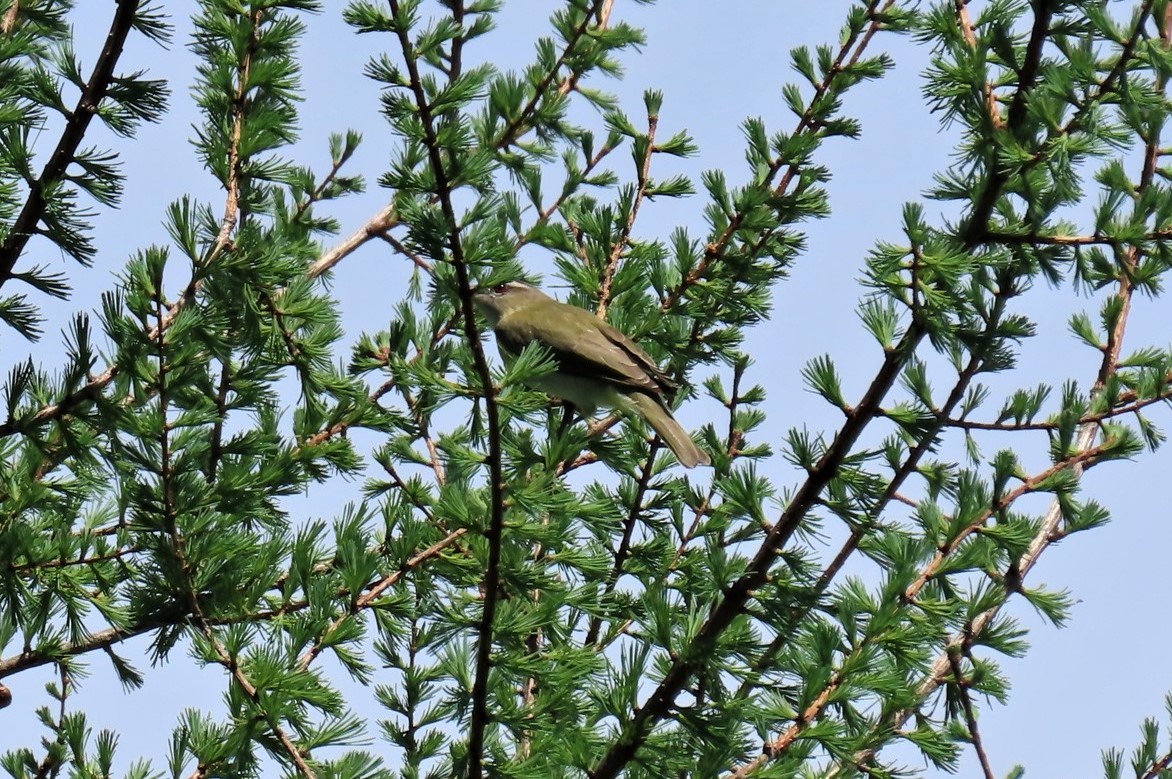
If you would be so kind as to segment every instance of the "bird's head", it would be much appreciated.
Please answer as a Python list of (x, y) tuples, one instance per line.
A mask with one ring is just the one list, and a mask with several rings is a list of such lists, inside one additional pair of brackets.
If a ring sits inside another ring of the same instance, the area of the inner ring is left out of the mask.
[(473, 290), (472, 301), (476, 308), (485, 318), (491, 327), (495, 327), (502, 318), (512, 313), (539, 302), (551, 300), (544, 293), (529, 284), (518, 281), (511, 281), (488, 287), (479, 287)]

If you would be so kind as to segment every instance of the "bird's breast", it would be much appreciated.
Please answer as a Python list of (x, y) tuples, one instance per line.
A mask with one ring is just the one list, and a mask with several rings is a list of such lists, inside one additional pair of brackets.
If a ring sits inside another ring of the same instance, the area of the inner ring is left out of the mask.
[[(600, 381), (555, 370), (554, 372), (525, 381), (528, 386), (572, 404), (582, 413), (588, 415), (594, 413), (600, 405), (614, 405), (609, 399), (609, 393), (613, 391), (608, 385)], [(511, 363), (523, 348), (516, 351), (505, 346), (506, 341), (498, 337), (498, 349), (506, 363)]]
[(600, 381), (559, 372), (555, 372), (533, 380), (532, 385), (537, 389), (574, 405), (577, 410), (586, 415), (592, 414), (601, 406), (614, 406), (611, 395), (615, 392), (610, 385)]

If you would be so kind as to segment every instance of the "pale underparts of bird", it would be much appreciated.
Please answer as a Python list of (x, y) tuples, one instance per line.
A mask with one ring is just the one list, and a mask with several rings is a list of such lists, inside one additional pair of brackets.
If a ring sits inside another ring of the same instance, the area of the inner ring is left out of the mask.
[(473, 303), (495, 332), (499, 350), (506, 361), (514, 360), (530, 343), (538, 343), (548, 349), (557, 366), (555, 371), (531, 381), (531, 386), (572, 404), (583, 414), (591, 415), (600, 407), (610, 407), (642, 418), (654, 429), (685, 467), (711, 463), (708, 455), (700, 449), (672, 415), (669, 404), (678, 386), (636, 342), (589, 311), (553, 299), (536, 288), (522, 282), (515, 281), (474, 290)]

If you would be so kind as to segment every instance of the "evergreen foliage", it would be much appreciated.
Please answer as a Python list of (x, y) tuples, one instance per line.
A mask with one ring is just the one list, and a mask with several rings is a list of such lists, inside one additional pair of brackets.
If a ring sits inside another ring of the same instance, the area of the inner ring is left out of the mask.
[[(561, 0), (528, 68), (505, 73), (476, 52), (493, 35), (499, 0), (353, 0), (344, 8), (308, 0), (199, 0), (189, 45), (200, 61), (190, 97), (122, 58), (128, 35), (169, 44), (172, 6), (127, 0), (111, 3), (109, 31), (73, 29), (69, 0), (0, 0), (0, 317), (11, 339), (42, 337), (41, 300), (70, 295), (68, 264), (37, 261), (47, 250), (84, 265), (100, 252), (92, 229), (123, 192), (118, 156), (90, 143), (99, 126), (126, 137), (186, 98), (201, 112), (190, 139), (220, 198), (184, 197), (164, 209), (167, 244), (142, 246), (124, 265), (94, 318), (79, 310), (57, 356), (14, 366), (3, 385), (0, 454), (0, 706), (20, 694), (22, 672), (53, 668), (42, 741), (0, 756), (10, 776), (266, 776), (337, 777), (892, 777), (914, 773), (883, 751), (902, 741), (946, 771), (971, 744), (991, 777), (977, 721), (983, 699), (1010, 700), (998, 657), (1024, 654), (1027, 637), (1005, 606), (1019, 599), (1061, 626), (1072, 595), (1036, 585), (1030, 571), (1063, 538), (1107, 523), (1107, 509), (1079, 493), (1086, 469), (1143, 456), (1164, 443), (1157, 416), (1172, 395), (1172, 352), (1159, 344), (1123, 345), (1135, 296), (1159, 297), (1172, 259), (1172, 198), (1165, 161), (1172, 51), (1172, 2), (1067, 1), (855, 0), (836, 43), (793, 50), (788, 130), (744, 120), (745, 167), (690, 176), (659, 173), (665, 159), (703, 153), (670, 119), (670, 95), (648, 90), (641, 106), (624, 106), (600, 87), (636, 63), (643, 37), (613, 0)], [(929, 192), (903, 209), (900, 242), (876, 244), (861, 270), (860, 324), (874, 339), (874, 373), (860, 393), (845, 387), (833, 354), (805, 366), (805, 386), (842, 413), (838, 427), (764, 439), (769, 372), (745, 350), (746, 332), (766, 319), (804, 247), (802, 223), (831, 215), (823, 144), (860, 135), (849, 97), (894, 67), (881, 42), (902, 35), (932, 50), (923, 99), (958, 145)], [(575, 417), (523, 382), (550, 369), (537, 349), (502, 370), (470, 305), (473, 288), (529, 275), (517, 255), (539, 249), (551, 256), (570, 298), (638, 339), (683, 386), (680, 403), (708, 396), (722, 412), (696, 433), (714, 467), (687, 474), (637, 422)], [(364, 73), (380, 85), (387, 165), (373, 174), (387, 205), (349, 237), (321, 205), (364, 190), (367, 180), (348, 165), (362, 140), (341, 118), (322, 171), (287, 156), (298, 135), (302, 40), (319, 13), (336, 13), (382, 48)], [(224, 687), (222, 711), (184, 710), (169, 743), (150, 756), (116, 754), (117, 733), (94, 730), (71, 697), (88, 674), (115, 674), (132, 696), (154, 664), (187, 662)], [(1021, 299), (1039, 284), (1103, 303), (1068, 323), (1088, 354), (1083, 382), (1015, 385), (1020, 346), (1039, 329)], [(342, 260), (380, 239), (413, 271), (409, 287), (387, 292), (388, 328), (346, 342), (328, 276)], [(1151, 720), (1128, 768), (1120, 751), (1104, 755), (1105, 776), (1165, 777), (1172, 753)], [(343, 474), (363, 487), (328, 523), (296, 515), (285, 501)], [(703, 202), (703, 225), (649, 236), (638, 220), (649, 201)], [(106, 35), (91, 71), (77, 61), (73, 37)], [(874, 582), (843, 573), (854, 559), (873, 562), (884, 574)], [(785, 482), (763, 476), (769, 458), (793, 464)], [(1021, 452), (1042, 441), (1049, 462), (1037, 468)]]

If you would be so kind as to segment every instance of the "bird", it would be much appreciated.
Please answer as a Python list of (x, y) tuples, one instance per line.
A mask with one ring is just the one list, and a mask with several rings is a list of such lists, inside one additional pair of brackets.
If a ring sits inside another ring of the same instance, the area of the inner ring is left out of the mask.
[(558, 301), (525, 282), (513, 281), (472, 289), (472, 303), (494, 331), (501, 356), (509, 363), (531, 343), (541, 344), (551, 353), (557, 369), (527, 383), (570, 404), (587, 417), (603, 406), (640, 417), (650, 425), (686, 468), (710, 464), (710, 457), (698, 447), (672, 415), (669, 404), (678, 386), (644, 350), (625, 334), (585, 309)]

